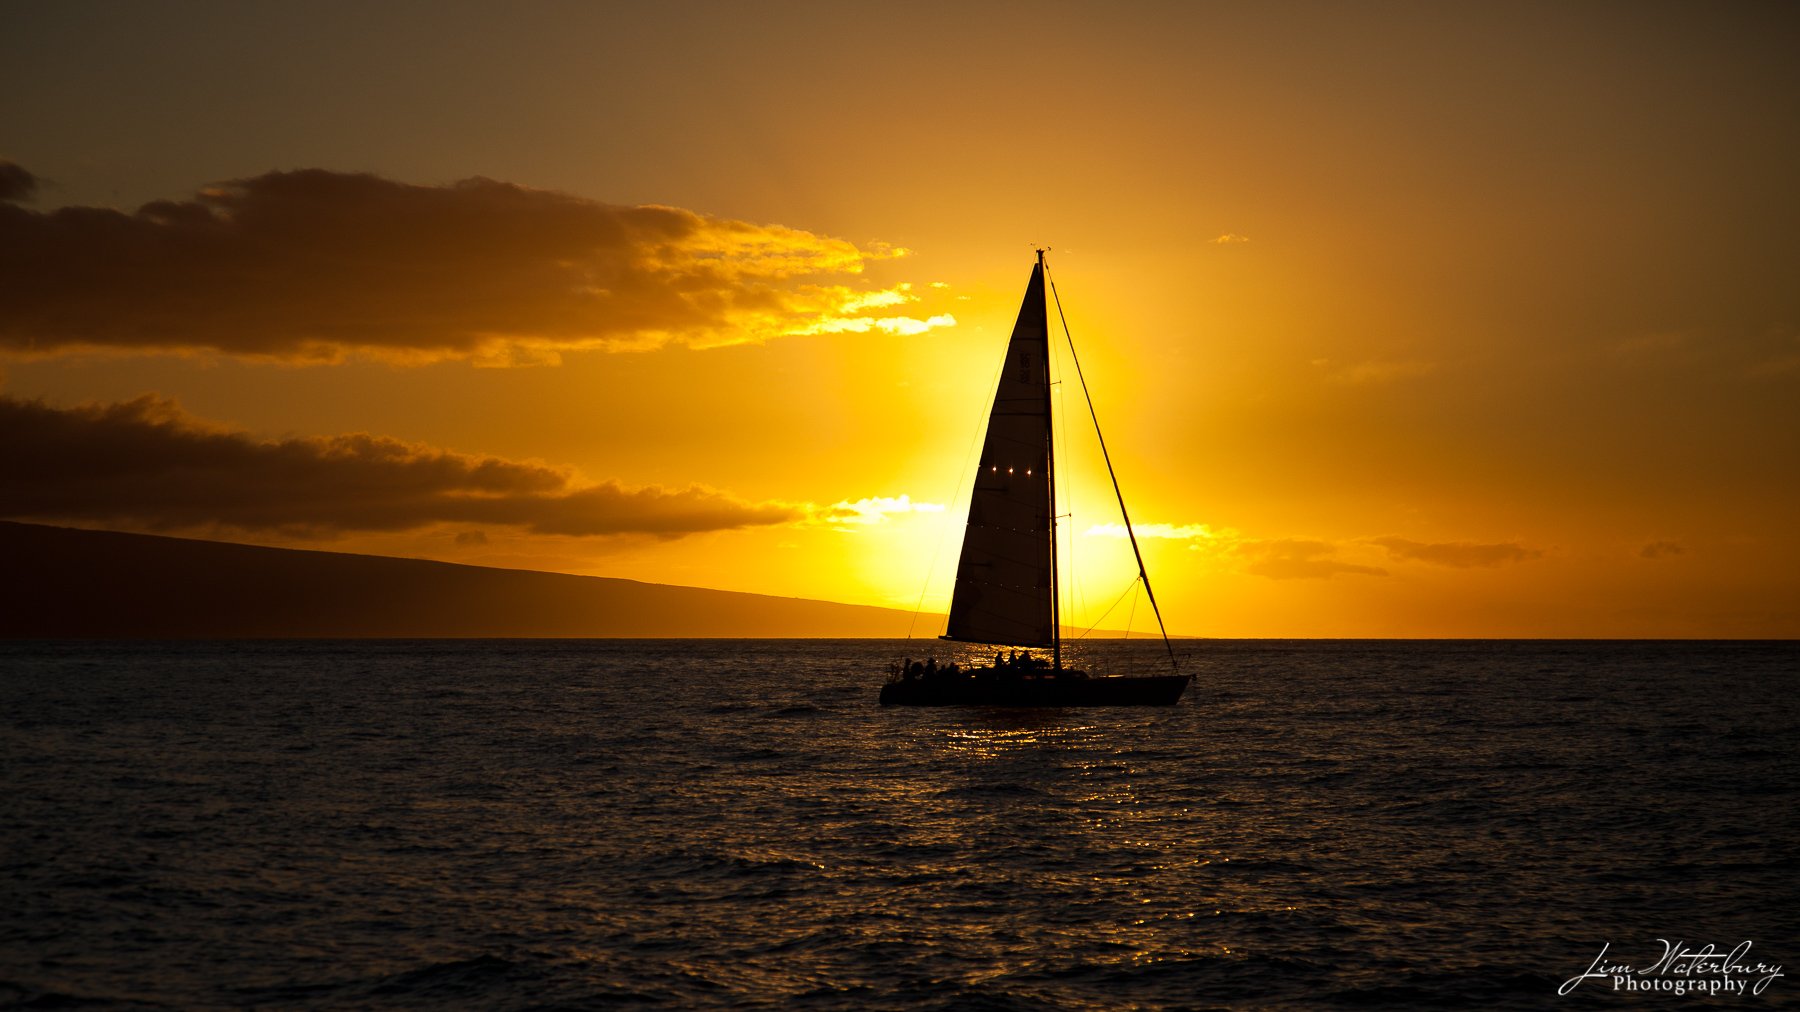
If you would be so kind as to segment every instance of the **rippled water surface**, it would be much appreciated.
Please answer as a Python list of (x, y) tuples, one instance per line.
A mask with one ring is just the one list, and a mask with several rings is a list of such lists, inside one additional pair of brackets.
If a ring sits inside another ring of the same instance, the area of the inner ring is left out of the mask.
[[(884, 641), (266, 641), (234, 643), (0, 643), (0, 1007), (235, 1009), (1158, 1009), (1795, 1007), (1800, 979), (1774, 979), (1760, 997), (1628, 996), (1591, 981), (1562, 999), (1555, 991), (1610, 942), (1612, 958), (1650, 964), (1662, 938), (1729, 947), (1750, 939), (1765, 962), (1800, 962), (1800, 647), (1795, 644), (1196, 641), (1181, 647), (1198, 679), (1176, 708), (1060, 710), (886, 709), (874, 703), (884, 664), (905, 645)], [(1153, 672), (1156, 646), (1113, 646), (1090, 661)]]

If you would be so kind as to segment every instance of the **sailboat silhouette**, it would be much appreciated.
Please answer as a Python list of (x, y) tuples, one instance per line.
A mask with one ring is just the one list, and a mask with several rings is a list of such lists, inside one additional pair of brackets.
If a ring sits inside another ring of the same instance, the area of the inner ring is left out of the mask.
[[(890, 705), (1090, 706), (1119, 705), (1173, 705), (1192, 676), (1096, 677), (1063, 666), (1056, 542), (1055, 473), (1045, 252), (1039, 251), (1000, 374), (973, 488), (944, 640), (1027, 649), (995, 657), (992, 664), (965, 669), (955, 665), (901, 663), (881, 689), (880, 703)], [(1150, 582), (1120, 494), (1120, 506), (1146, 592)], [(1051, 651), (1048, 659), (1030, 655), (1031, 648)], [(1149, 598), (1162, 624), (1152, 591)], [(1171, 670), (1177, 665), (1170, 649)]]

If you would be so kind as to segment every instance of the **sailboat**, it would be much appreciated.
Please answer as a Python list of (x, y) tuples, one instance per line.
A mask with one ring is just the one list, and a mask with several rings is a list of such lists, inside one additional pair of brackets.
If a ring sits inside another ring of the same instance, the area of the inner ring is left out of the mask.
[[(992, 662), (969, 667), (906, 660), (894, 666), (878, 697), (882, 705), (1058, 707), (1176, 704), (1192, 676), (1180, 674), (1172, 647), (1168, 651), (1172, 674), (1146, 677), (1099, 677), (1064, 666), (1056, 544), (1055, 473), (1045, 252), (1039, 250), (997, 385), (971, 499), (944, 640), (1024, 649), (995, 653)], [(1112, 482), (1145, 588), (1160, 628), (1161, 617), (1115, 475)], [(1099, 445), (1112, 473), (1103, 436)], [(1078, 378), (1081, 369), (1069, 345)]]

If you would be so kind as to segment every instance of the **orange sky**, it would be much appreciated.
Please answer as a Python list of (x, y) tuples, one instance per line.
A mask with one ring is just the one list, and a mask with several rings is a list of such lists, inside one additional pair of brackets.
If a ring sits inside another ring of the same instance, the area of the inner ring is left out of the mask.
[[(1789, 5), (657, 5), (624, 12), (581, 5), (196, 5), (169, 10), (77, 2), (0, 14), (0, 153), (21, 168), (0, 232), (1, 439), (22, 478), (0, 500), (7, 517), (600, 575), (871, 604), (944, 606), (967, 488), (962, 470), (1037, 243), (1053, 246), (1051, 262), (1134, 515), (1158, 589), (1172, 631), (1213, 636), (1800, 636), (1800, 254), (1800, 69), (1800, 22)], [(1069, 413), (1073, 617), (1098, 620), (1131, 578), (1091, 442)], [(945, 509), (893, 512), (898, 497)]]

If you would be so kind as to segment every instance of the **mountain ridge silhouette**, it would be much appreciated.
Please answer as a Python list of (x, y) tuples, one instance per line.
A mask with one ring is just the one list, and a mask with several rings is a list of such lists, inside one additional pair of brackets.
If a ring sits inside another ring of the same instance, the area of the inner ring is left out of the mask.
[[(875, 638), (935, 640), (945, 616), (889, 608), (601, 577), (499, 568), (418, 559), (263, 546), (0, 520), (0, 638)], [(1064, 627), (1064, 637), (1117, 638), (1122, 631)]]
[[(913, 615), (897, 609), (642, 582), (624, 579), (493, 568), (427, 560), (272, 547), (0, 521), (0, 638), (501, 638), (524, 637), (713, 638), (891, 638), (907, 636)], [(926, 638), (934, 636), (933, 616), (921, 616)]]

